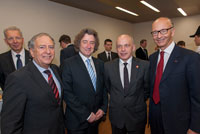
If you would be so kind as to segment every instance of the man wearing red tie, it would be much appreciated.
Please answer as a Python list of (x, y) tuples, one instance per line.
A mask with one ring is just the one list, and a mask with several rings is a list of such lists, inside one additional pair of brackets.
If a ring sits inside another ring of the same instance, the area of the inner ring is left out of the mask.
[(187, 49), (182, 48), (175, 45), (173, 38), (175, 31), (174, 26), (172, 22), (169, 18), (162, 17), (155, 20), (152, 25), (152, 30), (151, 34), (155, 42), (160, 48), (157, 52), (153, 53), (150, 57), (150, 114), (149, 112), (151, 130), (151, 134), (199, 134), (200, 132), (200, 89), (200, 81), (199, 83), (200, 75), (200, 56), (196, 53)]

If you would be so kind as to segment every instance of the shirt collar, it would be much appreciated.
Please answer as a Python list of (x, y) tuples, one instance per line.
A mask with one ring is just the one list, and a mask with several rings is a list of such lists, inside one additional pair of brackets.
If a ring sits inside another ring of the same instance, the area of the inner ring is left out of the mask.
[[(46, 70), (48, 70), (47, 69), (43, 68), (40, 66), (33, 60), (34, 65), (38, 68), (38, 70), (42, 73)], [(51, 70), (49, 66), (48, 69), (49, 71), (50, 69)]]
[(132, 55), (126, 62), (121, 59), (120, 60), (120, 64), (127, 63), (129, 64), (127, 65), (131, 65), (132, 61), (132, 57), (133, 59)]
[(91, 56), (88, 58), (85, 56), (80, 52), (79, 53), (79, 54), (84, 62), (88, 59), (92, 60), (90, 59), (92, 59), (92, 56)]
[[(163, 51), (168, 54), (171, 54), (172, 51), (175, 46), (175, 42), (174, 41), (164, 50)], [(163, 50), (159, 49), (160, 52)]]
[(16, 53), (15, 51), (11, 50), (11, 53), (15, 58), (17, 54), (20, 54), (21, 57), (24, 57), (25, 53), (25, 50), (23, 48), (20, 53)]

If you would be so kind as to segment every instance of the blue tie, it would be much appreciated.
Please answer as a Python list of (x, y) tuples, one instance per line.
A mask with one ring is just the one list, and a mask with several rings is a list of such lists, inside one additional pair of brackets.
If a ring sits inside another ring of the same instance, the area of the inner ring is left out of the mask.
[(20, 58), (21, 55), (19, 54), (16, 55), (17, 59), (17, 70), (21, 68), (23, 66), (22, 63), (21, 59)]
[(96, 77), (93, 69), (90, 62), (90, 59), (88, 59), (86, 60), (87, 64), (87, 69), (91, 79), (93, 85), (96, 92)]

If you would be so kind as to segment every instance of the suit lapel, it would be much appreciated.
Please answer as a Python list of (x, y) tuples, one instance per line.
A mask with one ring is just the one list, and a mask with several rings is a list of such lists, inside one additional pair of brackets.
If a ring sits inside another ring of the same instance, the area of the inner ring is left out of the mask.
[(15, 65), (15, 64), (12, 57), (11, 50), (10, 50), (8, 54), (8, 61), (10, 65), (12, 72), (14, 72), (16, 70)]
[(112, 61), (114, 62), (113, 66), (114, 74), (116, 74), (116, 78), (115, 76), (116, 80), (116, 81), (120, 81), (118, 82), (118, 86), (116, 86), (120, 88), (118, 89), (123, 89), (122, 92), (123, 94), (124, 92), (124, 90), (120, 76), (120, 72), (119, 65), (120, 67), (119, 61), (120, 63), (119, 59)]
[(150, 62), (152, 67), (151, 68), (152, 75), (153, 77), (152, 76), (153, 83), (154, 83), (156, 75), (157, 63), (159, 53), (159, 49), (154, 55), (153, 54), (151, 59), (152, 59)]
[(37, 68), (32, 61), (31, 63), (30, 61), (30, 71), (33, 77), (33, 79), (37, 84), (37, 85), (41, 87), (41, 92), (46, 92), (50, 99), (51, 100), (55, 103), (58, 104), (58, 103), (54, 96), (54, 93), (53, 93), (51, 88), (45, 79)]
[[(138, 65), (136, 60), (133, 56), (132, 61), (131, 70), (131, 74), (129, 75), (131, 75), (129, 87), (126, 93), (128, 93), (129, 90), (132, 86), (133, 88), (133, 84), (136, 82), (136, 78), (138, 73), (139, 65)], [(135, 87), (134, 89), (136, 89)], [(133, 90), (132, 92), (134, 92)]]
[(31, 59), (30, 55), (29, 50), (28, 52), (25, 48), (25, 65), (28, 64), (29, 61), (30, 63)]
[(180, 54), (179, 51), (178, 46), (177, 48), (176, 44), (169, 58), (163, 73), (161, 80), (161, 82), (165, 80), (172, 71), (173, 70), (175, 65), (179, 62), (180, 59), (178, 58), (180, 57), (179, 54)]
[(107, 56), (105, 51), (104, 50), (103, 57), (105, 60), (106, 61), (108, 61)]

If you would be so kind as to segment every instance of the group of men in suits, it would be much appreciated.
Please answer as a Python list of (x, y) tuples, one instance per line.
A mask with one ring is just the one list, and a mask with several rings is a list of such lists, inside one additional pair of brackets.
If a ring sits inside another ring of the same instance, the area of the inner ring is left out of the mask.
[[(119, 58), (104, 64), (103, 61), (93, 57), (92, 54), (98, 49), (99, 43), (98, 35), (96, 31), (88, 28), (82, 30), (75, 38), (74, 46), (78, 49), (78, 54), (65, 60), (62, 64), (62, 83), (59, 74), (59, 70), (57, 66), (51, 64), (55, 54), (54, 45), (54, 41), (51, 36), (45, 33), (41, 33), (33, 37), (29, 42), (29, 47), (30, 53), (33, 58), (25, 67), (16, 71), (7, 77), (3, 97), (4, 102), (3, 105), (1, 125), (2, 127), (2, 134), (41, 134), (47, 133), (50, 134), (64, 134), (64, 124), (68, 131), (68, 134), (98, 134), (98, 126), (104, 114), (106, 114), (108, 103), (107, 91), (110, 95), (109, 114), (113, 134), (144, 134), (147, 115), (146, 114), (146, 100), (150, 97), (149, 121), (151, 129), (151, 134), (200, 134), (200, 85), (199, 81), (200, 77), (200, 55), (192, 51), (176, 46), (173, 40), (175, 29), (171, 20), (165, 17), (160, 17), (153, 22), (151, 35), (159, 49), (149, 57), (149, 61), (141, 60), (132, 56), (132, 54), (135, 50), (135, 46), (133, 38), (129, 35), (123, 34), (117, 38), (116, 47)], [(63, 114), (62, 99), (66, 102), (66, 112)], [(11, 41), (18, 38), (12, 36)]]

